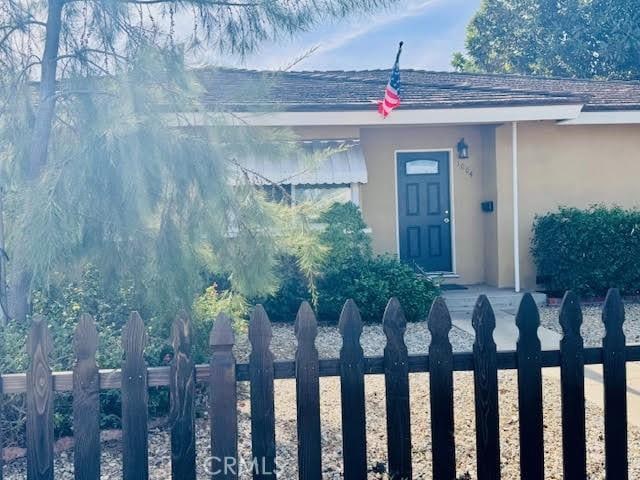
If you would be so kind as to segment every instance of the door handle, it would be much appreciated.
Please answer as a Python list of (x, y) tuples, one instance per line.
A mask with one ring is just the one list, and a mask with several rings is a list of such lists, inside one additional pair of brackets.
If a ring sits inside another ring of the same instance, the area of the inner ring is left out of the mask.
[(450, 219), (448, 218), (444, 218), (443, 222), (444, 220), (444, 224), (445, 222), (446, 224), (450, 223)]

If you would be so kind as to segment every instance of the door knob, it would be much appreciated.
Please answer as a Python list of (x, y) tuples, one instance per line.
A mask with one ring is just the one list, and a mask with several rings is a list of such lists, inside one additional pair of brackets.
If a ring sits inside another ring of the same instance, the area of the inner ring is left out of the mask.
[(450, 220), (449, 218), (444, 218), (443, 222), (447, 224), (451, 221)]

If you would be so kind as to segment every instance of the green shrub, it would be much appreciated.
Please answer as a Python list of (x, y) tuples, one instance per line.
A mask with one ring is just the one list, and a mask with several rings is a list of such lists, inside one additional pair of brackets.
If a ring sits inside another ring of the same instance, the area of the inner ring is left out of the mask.
[[(319, 219), (325, 227), (318, 239), (328, 249), (316, 283), (316, 308), (319, 320), (336, 323), (346, 299), (355, 299), (364, 321), (381, 321), (384, 310), (390, 297), (398, 297), (402, 304), (408, 320), (413, 321), (424, 319), (439, 289), (429, 280), (417, 276), (411, 268), (390, 255), (374, 256), (370, 236), (365, 230), (366, 226), (358, 207), (351, 203), (343, 204), (335, 203)], [(281, 263), (279, 272), (281, 285), (277, 293), (269, 298), (261, 300), (273, 321), (293, 321), (301, 301), (313, 299), (304, 276), (297, 267), (295, 257), (285, 257)]]
[(276, 270), (277, 277), (280, 281), (279, 289), (271, 296), (259, 299), (255, 299), (252, 303), (262, 303), (269, 316), (270, 320), (274, 322), (293, 322), (296, 317), (300, 304), (304, 301), (312, 302), (308, 280), (301, 271), (298, 265), (296, 256), (291, 255), (283, 255), (279, 260)]
[[(93, 315), (98, 329), (99, 339), (97, 362), (100, 368), (120, 368), (122, 360), (121, 330), (131, 311), (138, 308), (133, 288), (130, 284), (108, 288), (96, 268), (88, 264), (78, 282), (70, 282), (63, 286), (33, 292), (33, 311), (46, 317), (53, 341), (53, 350), (50, 363), (53, 371), (64, 371), (73, 369), (75, 356), (72, 341), (79, 314), (85, 312)], [(26, 372), (29, 362), (25, 348), (31, 323), (11, 322), (0, 329), (0, 371), (6, 373)], [(6, 399), (4, 407), (3, 429), (7, 445), (22, 445), (24, 441), (24, 427), (25, 395), (12, 395)], [(148, 346), (145, 353), (147, 363), (152, 366), (164, 364), (164, 353), (168, 348), (168, 333), (163, 321), (142, 310), (141, 313), (149, 332)], [(101, 414), (100, 423), (102, 428), (118, 428), (120, 424), (121, 408), (119, 391), (111, 390), (100, 392)], [(55, 400), (54, 428), (56, 437), (72, 434), (71, 395), (57, 393)], [(151, 415), (164, 415), (168, 407), (168, 397), (165, 389), (151, 389), (149, 401)]]
[(196, 299), (193, 306), (193, 347), (192, 356), (195, 362), (199, 363), (208, 362), (209, 354), (209, 336), (213, 322), (220, 313), (224, 313), (230, 317), (234, 323), (234, 329), (238, 332), (245, 331), (247, 327), (247, 321), (249, 309), (249, 305), (244, 297), (229, 290), (220, 291), (215, 283), (206, 289), (205, 292)]
[(357, 262), (343, 264), (330, 269), (324, 277), (320, 279), (318, 287), (318, 315), (322, 320), (337, 321), (344, 303), (350, 298), (354, 300), (358, 306), (363, 320), (369, 322), (380, 322), (388, 300), (392, 297), (397, 297), (403, 307), (407, 320), (412, 321), (420, 321), (426, 317), (431, 304), (437, 295), (437, 287), (429, 280), (419, 276), (409, 266), (398, 261), (395, 256), (383, 255), (362, 259)]
[(608, 208), (601, 205), (595, 205), (585, 210), (563, 207), (557, 211), (536, 217), (533, 228), (533, 236), (531, 250), (537, 269), (538, 276), (547, 290), (558, 294), (570, 289), (586, 296), (595, 296), (604, 295), (609, 287), (616, 287), (626, 294), (637, 294), (640, 289), (640, 210), (627, 210), (617, 207)]
[(373, 257), (373, 252), (370, 235), (365, 231), (367, 226), (363, 219), (359, 208), (354, 204), (350, 202), (345, 204), (334, 203), (321, 215), (319, 220), (325, 227), (318, 240), (328, 247), (328, 253), (325, 264), (327, 269), (337, 265), (342, 265), (364, 259), (369, 259)]

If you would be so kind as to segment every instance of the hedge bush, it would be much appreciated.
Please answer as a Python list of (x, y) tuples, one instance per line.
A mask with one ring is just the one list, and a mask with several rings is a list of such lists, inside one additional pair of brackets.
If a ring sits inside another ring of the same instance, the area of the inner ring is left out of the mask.
[[(147, 328), (148, 342), (145, 351), (145, 360), (149, 366), (167, 365), (171, 361), (173, 352), (170, 343), (170, 326), (176, 312), (169, 312), (164, 316), (157, 316), (143, 307), (131, 284), (110, 287), (94, 266), (88, 265), (79, 281), (69, 283), (61, 287), (35, 292), (33, 302), (34, 313), (45, 315), (53, 340), (51, 366), (54, 371), (72, 370), (75, 358), (72, 339), (80, 313), (86, 312), (94, 315), (99, 335), (99, 346), (97, 354), (97, 362), (100, 368), (120, 368), (123, 356), (121, 345), (122, 329), (132, 310), (139, 310)], [(194, 360), (199, 363), (208, 361), (209, 353), (208, 339), (214, 318), (223, 311), (235, 319), (234, 327), (238, 330), (246, 330), (247, 304), (243, 298), (228, 291), (220, 292), (213, 284), (193, 304), (194, 347), (192, 352)], [(26, 344), (31, 322), (13, 322), (0, 328), (0, 371), (4, 373), (26, 372), (29, 361), (26, 351)], [(5, 435), (5, 446), (24, 445), (25, 433), (25, 395), (9, 395), (4, 402), (4, 415), (0, 415), (0, 425)], [(118, 390), (100, 391), (100, 428), (119, 428), (121, 420), (121, 396)], [(70, 393), (56, 393), (54, 421), (55, 437), (72, 435), (72, 397)], [(149, 408), (151, 417), (161, 417), (168, 413), (169, 404), (168, 387), (153, 387), (149, 393)]]
[(531, 250), (537, 269), (538, 276), (548, 291), (558, 294), (571, 289), (584, 296), (600, 296), (605, 294), (608, 288), (615, 287), (620, 289), (624, 294), (633, 295), (640, 291), (640, 210), (595, 205), (587, 209), (561, 207), (558, 211), (535, 217)]
[[(346, 300), (351, 298), (357, 303), (363, 320), (369, 322), (380, 322), (389, 298), (395, 296), (400, 300), (409, 321), (417, 321), (425, 318), (432, 302), (438, 293), (438, 287), (428, 279), (416, 275), (412, 268), (390, 255), (374, 255), (369, 234), (365, 232), (366, 226), (358, 207), (352, 203), (342, 204), (335, 203), (319, 219), (325, 227), (318, 239), (327, 247), (327, 254), (316, 283), (316, 308), (319, 320), (332, 323), (337, 322), (342, 308)], [(293, 257), (286, 257), (281, 264), (279, 274), (282, 282), (278, 291), (271, 297), (261, 300), (273, 321), (293, 321), (301, 301), (313, 299), (310, 290)]]
[[(50, 365), (54, 371), (72, 370), (75, 357), (72, 340), (79, 314), (84, 312), (91, 313), (96, 321), (99, 337), (97, 360), (101, 368), (119, 368), (122, 358), (121, 339), (121, 328), (131, 310), (136, 308), (133, 290), (129, 284), (113, 289), (106, 288), (97, 269), (88, 264), (79, 281), (45, 291), (35, 291), (33, 298), (33, 313), (45, 315), (54, 342)], [(0, 371), (7, 373), (26, 372), (29, 361), (26, 351), (26, 344), (31, 322), (24, 323), (12, 321), (0, 330)], [(23, 445), (25, 432), (25, 395), (10, 395), (5, 402), (2, 428), (5, 433), (6, 445)], [(55, 401), (54, 425), (56, 437), (72, 434), (72, 422), (71, 411), (72, 397), (70, 393), (57, 393)], [(102, 428), (116, 428), (120, 426), (120, 393), (113, 390), (101, 392), (101, 415), (100, 424)], [(150, 411), (166, 409), (168, 397), (151, 394), (150, 399)], [(160, 364), (155, 359), (149, 358), (153, 364)], [(157, 342), (151, 341), (152, 346)]]

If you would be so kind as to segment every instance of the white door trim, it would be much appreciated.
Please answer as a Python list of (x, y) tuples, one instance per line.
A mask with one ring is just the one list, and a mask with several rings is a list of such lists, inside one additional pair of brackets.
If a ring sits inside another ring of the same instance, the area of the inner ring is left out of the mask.
[(441, 148), (429, 149), (425, 148), (423, 149), (398, 149), (394, 150), (394, 191), (395, 213), (396, 252), (399, 259), (400, 257), (399, 222), (398, 187), (398, 153), (421, 153), (444, 152), (448, 153), (449, 163), (449, 190), (451, 241), (451, 258), (452, 272), (427, 272), (430, 273), (444, 273), (453, 275), (457, 275), (455, 231), (454, 181), (453, 158), (453, 148)]

